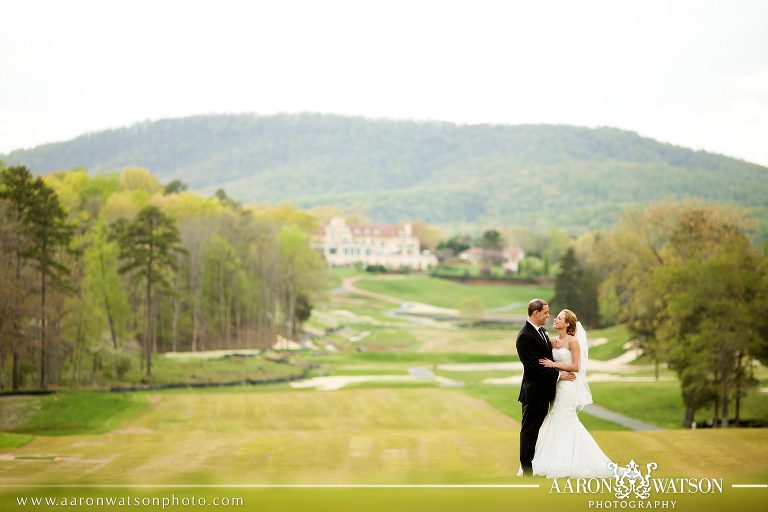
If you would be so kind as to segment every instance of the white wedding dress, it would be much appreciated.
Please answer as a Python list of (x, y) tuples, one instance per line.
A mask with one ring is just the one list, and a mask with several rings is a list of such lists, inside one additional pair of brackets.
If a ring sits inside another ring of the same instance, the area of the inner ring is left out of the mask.
[[(577, 417), (579, 385), (578, 380), (586, 377), (579, 375), (576, 381), (557, 381), (554, 402), (539, 431), (532, 463), (533, 474), (553, 478), (597, 478), (614, 476), (613, 470), (609, 468), (610, 461)], [(567, 348), (553, 348), (553, 357), (556, 362), (572, 363), (571, 351)]]

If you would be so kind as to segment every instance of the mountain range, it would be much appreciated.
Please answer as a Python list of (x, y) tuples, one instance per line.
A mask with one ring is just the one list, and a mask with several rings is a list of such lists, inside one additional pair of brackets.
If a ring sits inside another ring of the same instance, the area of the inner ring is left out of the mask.
[(371, 119), (324, 114), (285, 114), (266, 116), (241, 114), (233, 115), (208, 115), (137, 123), (131, 126), (86, 134), (69, 141), (53, 143), (0, 155), (6, 165), (25, 165), (37, 174), (83, 166), (91, 173), (116, 171), (128, 166), (145, 167), (165, 183), (178, 178), (203, 195), (222, 189), (232, 198), (247, 203), (288, 201), (303, 207), (327, 205), (361, 213), (380, 223), (416, 219), (444, 225), (485, 224), (524, 224), (538, 227), (559, 226), (575, 233), (608, 224), (626, 207), (653, 201), (690, 197), (748, 207), (764, 220), (768, 215), (768, 168), (726, 156), (667, 144), (624, 130), (609, 127), (591, 128), (561, 125), (460, 125), (444, 122)]

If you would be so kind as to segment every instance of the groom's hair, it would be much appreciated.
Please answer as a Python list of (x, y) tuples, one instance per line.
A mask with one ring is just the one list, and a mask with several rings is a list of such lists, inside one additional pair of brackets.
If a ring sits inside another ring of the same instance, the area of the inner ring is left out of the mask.
[(528, 316), (530, 317), (534, 312), (542, 310), (544, 306), (549, 304), (547, 302), (541, 299), (532, 299), (528, 305)]

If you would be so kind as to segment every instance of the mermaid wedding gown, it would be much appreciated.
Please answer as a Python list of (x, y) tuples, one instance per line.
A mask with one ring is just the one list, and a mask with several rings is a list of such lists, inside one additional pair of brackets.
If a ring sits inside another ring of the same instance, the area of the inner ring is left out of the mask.
[[(539, 431), (532, 463), (533, 474), (553, 478), (592, 478), (611, 477), (615, 474), (609, 467), (610, 459), (606, 456), (580, 421), (577, 415), (577, 381), (561, 381), (557, 382), (555, 400)], [(572, 363), (571, 351), (566, 348), (554, 348), (553, 357), (556, 362)], [(580, 376), (576, 379), (584, 378)]]

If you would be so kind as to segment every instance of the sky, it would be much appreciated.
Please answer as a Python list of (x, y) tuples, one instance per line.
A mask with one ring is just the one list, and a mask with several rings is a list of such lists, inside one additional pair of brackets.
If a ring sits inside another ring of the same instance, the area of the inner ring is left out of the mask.
[(214, 113), (322, 112), (378, 118), (450, 121), (461, 124), (560, 124), (619, 127), (671, 144), (716, 152), (768, 166), (768, 1), (656, 0), (470, 1), (388, 0), (171, 1), (167, 0), (82, 1), (3, 0), (0, 16), (0, 153), (73, 138), (81, 134), (156, 119)]

